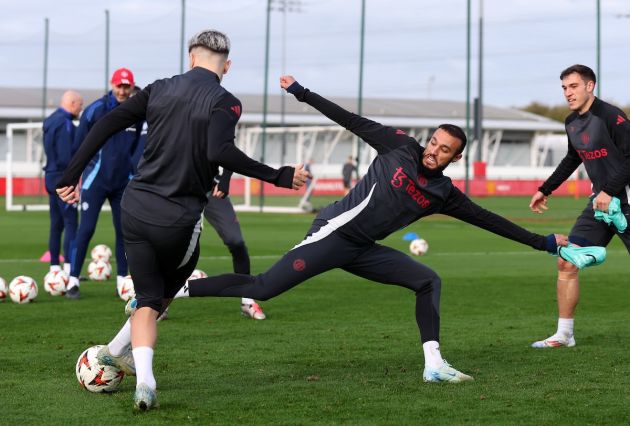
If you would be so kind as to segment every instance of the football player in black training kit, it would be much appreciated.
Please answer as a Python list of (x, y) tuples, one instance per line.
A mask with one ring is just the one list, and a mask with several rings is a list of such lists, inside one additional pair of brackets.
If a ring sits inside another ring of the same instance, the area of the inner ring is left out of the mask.
[[(199, 237), (207, 193), (211, 191), (220, 167), (272, 183), (278, 186), (296, 189), (303, 186), (309, 175), (301, 166), (274, 169), (249, 158), (234, 145), (235, 127), (241, 115), (241, 102), (220, 85), (221, 79), (231, 66), (228, 57), (230, 46), (228, 37), (218, 31), (208, 30), (196, 34), (189, 42), (190, 71), (173, 77), (155, 81), (96, 122), (57, 184), (57, 193), (66, 202), (77, 203), (75, 186), (84, 168), (110, 136), (136, 122), (146, 120), (148, 127), (147, 141), (135, 174), (125, 190), (122, 201), (122, 220), (124, 243), (137, 298), (137, 310), (110, 343), (102, 348), (98, 355), (99, 362), (117, 367), (129, 374), (138, 375), (134, 403), (138, 410), (147, 410), (157, 406), (156, 383), (152, 370), (153, 348), (157, 339), (157, 319), (193, 271), (199, 255)], [(129, 351), (129, 342), (134, 350)]]
[(228, 274), (191, 281), (181, 291), (192, 297), (215, 296), (243, 296), (264, 300), (278, 295), (314, 276), (335, 268), (341, 268), (348, 272), (372, 281), (405, 287), (416, 293), (415, 317), (419, 328), (425, 356), (424, 380), (428, 382), (461, 382), (473, 379), (449, 365), (441, 356), (439, 345), (439, 302), (441, 283), (439, 276), (432, 270), (404, 253), (375, 242), (423, 217), (437, 213), (448, 215), (539, 250), (555, 253), (559, 245), (566, 245), (566, 236), (552, 234), (545, 236), (535, 234), (477, 205), (456, 188), (448, 177), (441, 172), (450, 164), (461, 159), (467, 137), (459, 127), (449, 124), (440, 125), (424, 148), (417, 141), (400, 130), (385, 126), (349, 112), (298, 84), (292, 76), (285, 76), (280, 79), (281, 86), (302, 102), (306, 102), (332, 120), (357, 135), (379, 152), (367, 173), (345, 197), (321, 210), (304, 239), (265, 272), (255, 276), (234, 274)]
[[(606, 246), (616, 234), (630, 253), (630, 232), (595, 219), (595, 210), (608, 213), (610, 204), (615, 196), (620, 210), (618, 214), (626, 218), (625, 223), (630, 219), (630, 207), (628, 203), (630, 196), (630, 124), (626, 115), (622, 110), (595, 97), (596, 76), (592, 69), (584, 65), (576, 64), (562, 71), (560, 78), (564, 95), (571, 113), (564, 122), (568, 139), (568, 152), (556, 169), (533, 196), (530, 203), (530, 209), (538, 214), (547, 209), (547, 197), (574, 173), (580, 164), (584, 164), (585, 169), (592, 184), (593, 193), (586, 206), (570, 231), (569, 240), (577, 246)], [(574, 336), (574, 316), (579, 298), (578, 267), (558, 256), (557, 297), (559, 315), (557, 331), (550, 337), (533, 343), (531, 347), (538, 348), (572, 347), (576, 344)]]

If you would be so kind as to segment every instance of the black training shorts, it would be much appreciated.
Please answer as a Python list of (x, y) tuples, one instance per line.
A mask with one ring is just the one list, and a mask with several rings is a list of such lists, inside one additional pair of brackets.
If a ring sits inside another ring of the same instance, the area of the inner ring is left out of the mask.
[[(588, 204), (576, 221), (570, 233), (569, 238), (570, 241), (580, 246), (607, 246), (615, 234), (618, 235), (624, 244), (630, 254), (630, 226), (626, 229), (624, 233), (618, 233), (613, 224), (609, 225), (602, 221), (596, 220), (594, 216), (594, 211), (592, 205), (592, 199), (589, 200)], [(630, 207), (626, 205), (622, 205), (622, 210), (626, 217), (630, 225)]]

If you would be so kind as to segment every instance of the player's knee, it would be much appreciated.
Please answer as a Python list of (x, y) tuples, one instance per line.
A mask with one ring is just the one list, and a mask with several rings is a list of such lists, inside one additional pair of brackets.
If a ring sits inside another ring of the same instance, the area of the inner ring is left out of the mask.
[(250, 297), (257, 300), (262, 301), (266, 301), (276, 296), (281, 293), (287, 289), (286, 283), (279, 281), (274, 281), (271, 285), (270, 283), (266, 283), (262, 275), (258, 275), (253, 278), (253, 283), (252, 290), (251, 294), (247, 294), (246, 297)]
[(276, 293), (270, 289), (266, 288), (259, 291), (258, 290), (255, 294), (251, 295), (251, 297), (259, 301), (266, 301), (272, 298), (278, 294)]
[(152, 297), (137, 297), (137, 309), (144, 307), (148, 307), (154, 310), (159, 313), (162, 311), (163, 305), (163, 297), (154, 296)]
[(421, 279), (417, 281), (415, 289), (417, 293), (427, 293), (432, 291), (435, 292), (439, 292), (441, 289), (441, 278), (435, 273), (430, 274), (432, 275), (425, 276)]
[(559, 278), (564, 279), (569, 279), (576, 278), (579, 270), (575, 265), (561, 258), (558, 258), (557, 265), (558, 274)]
[(441, 292), (441, 281), (440, 277), (436, 275), (434, 279), (431, 282), (432, 288), (434, 293), (440, 294)]
[(81, 226), (79, 226), (77, 230), (76, 237), (75, 236), (78, 245), (79, 242), (87, 245), (91, 239), (95, 231), (95, 229), (91, 229), (81, 228)]

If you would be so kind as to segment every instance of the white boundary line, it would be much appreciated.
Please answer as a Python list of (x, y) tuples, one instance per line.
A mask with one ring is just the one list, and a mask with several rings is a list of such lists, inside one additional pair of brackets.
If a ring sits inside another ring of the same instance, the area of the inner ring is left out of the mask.
[[(431, 253), (429, 257), (472, 256), (505, 255), (511, 255), (509, 256), (520, 255), (518, 256), (540, 254), (544, 252), (532, 251), (481, 251), (476, 252), (445, 252)], [(0, 264), (13, 263), (39, 263), (39, 259), (0, 259)], [(198, 260), (231, 260), (232, 256), (200, 256)], [(279, 254), (275, 255), (258, 255), (250, 256), (250, 259), (279, 259), (284, 254)], [(622, 250), (608, 250), (606, 254), (624, 254), (628, 251)]]

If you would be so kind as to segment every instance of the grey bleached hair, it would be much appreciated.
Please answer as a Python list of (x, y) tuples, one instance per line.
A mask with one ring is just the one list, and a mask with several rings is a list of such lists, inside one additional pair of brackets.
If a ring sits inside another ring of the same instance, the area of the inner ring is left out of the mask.
[(204, 30), (196, 34), (189, 40), (188, 47), (189, 53), (193, 48), (200, 47), (208, 49), (216, 53), (228, 55), (230, 50), (230, 40), (225, 34), (215, 30), (209, 29), (208, 30)]

